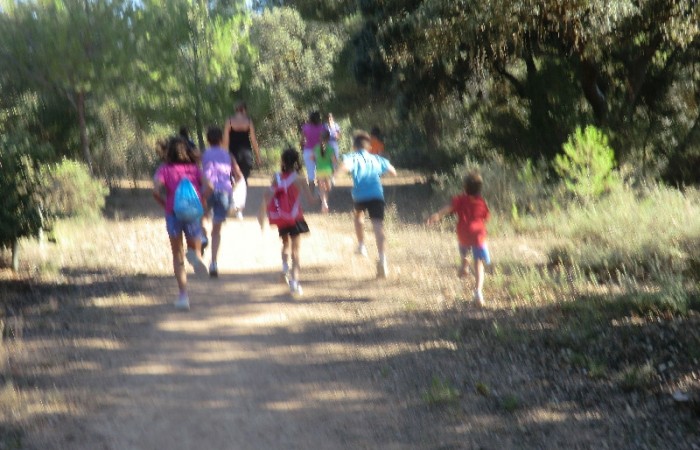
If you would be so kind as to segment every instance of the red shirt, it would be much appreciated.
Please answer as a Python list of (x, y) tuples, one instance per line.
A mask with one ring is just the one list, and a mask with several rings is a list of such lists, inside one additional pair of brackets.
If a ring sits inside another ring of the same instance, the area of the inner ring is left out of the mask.
[(461, 194), (457, 196), (453, 197), (451, 204), (454, 214), (458, 217), (457, 230), (458, 240), (460, 245), (465, 246), (479, 246), (483, 245), (486, 239), (486, 222), (490, 216), (489, 208), (482, 197), (478, 195)]

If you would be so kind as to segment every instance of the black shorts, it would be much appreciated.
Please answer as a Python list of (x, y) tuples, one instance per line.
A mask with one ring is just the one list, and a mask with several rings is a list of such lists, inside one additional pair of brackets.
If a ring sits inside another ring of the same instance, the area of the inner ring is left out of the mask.
[(243, 174), (244, 178), (247, 182), (254, 164), (254, 159), (252, 150), (248, 149), (242, 149), (232, 155), (236, 161)]
[(354, 210), (359, 212), (367, 210), (369, 214), (370, 219), (384, 220), (385, 210), (385, 204), (384, 200), (376, 199), (377, 200), (372, 200), (357, 202), (354, 203)]
[(301, 220), (297, 220), (295, 225), (277, 229), (280, 237), (286, 236), (290, 236), (294, 237), (300, 235), (300, 234), (309, 232), (309, 228), (307, 224), (304, 219), (299, 219)]

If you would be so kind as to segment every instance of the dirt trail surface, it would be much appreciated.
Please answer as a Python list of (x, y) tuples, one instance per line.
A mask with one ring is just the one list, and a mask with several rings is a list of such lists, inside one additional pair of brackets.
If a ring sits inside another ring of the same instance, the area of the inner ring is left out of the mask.
[[(114, 190), (104, 222), (69, 224), (59, 231), (58, 246), (26, 246), (27, 261), (42, 261), (39, 267), (24, 268), (45, 275), (3, 284), (10, 308), (23, 312), (17, 335), (0, 346), (2, 380), (0, 422), (0, 449), (324, 449), (619, 448), (695, 448), (695, 420), (660, 397), (621, 393), (610, 383), (591, 384), (589, 377), (560, 365), (560, 351), (548, 348), (548, 316), (561, 312), (542, 310), (535, 320), (501, 304), (478, 310), (469, 303), (469, 284), (456, 279), (454, 239), (410, 224), (421, 219), (415, 205), (428, 199), (428, 190), (408, 179), (387, 188), (387, 198), (394, 204), (388, 217), (391, 274), (388, 280), (376, 280), (372, 240), (368, 240), (369, 259), (355, 255), (347, 184), (332, 192), (331, 215), (307, 214), (311, 232), (302, 242), (304, 296), (293, 298), (280, 278), (279, 240), (274, 229), (261, 231), (254, 217), (264, 181), (253, 185), (245, 220), (229, 220), (224, 227), (218, 279), (197, 279), (189, 269), (191, 312), (177, 312), (172, 305), (176, 292), (164, 223), (146, 188)], [(518, 243), (493, 241), (494, 253), (518, 252), (524, 263), (541, 257), (537, 249)], [(518, 324), (527, 324), (527, 340), (518, 333)], [(437, 263), (421, 264), (427, 258)]]

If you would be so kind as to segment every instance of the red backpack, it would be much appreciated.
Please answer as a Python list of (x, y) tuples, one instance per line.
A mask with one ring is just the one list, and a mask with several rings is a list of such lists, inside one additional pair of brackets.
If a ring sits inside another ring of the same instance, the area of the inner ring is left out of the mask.
[(267, 213), (270, 225), (276, 225), (280, 228), (294, 226), (302, 214), (300, 202), (298, 193), (294, 183), (298, 175), (294, 172), (283, 180), (279, 172), (275, 174), (275, 182), (271, 189), (273, 190), (273, 196), (269, 201), (267, 207)]

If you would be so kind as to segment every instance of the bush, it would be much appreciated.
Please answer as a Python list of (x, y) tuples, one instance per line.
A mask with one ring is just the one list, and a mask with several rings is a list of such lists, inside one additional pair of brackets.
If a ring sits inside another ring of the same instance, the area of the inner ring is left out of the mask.
[(41, 198), (43, 177), (39, 176), (39, 166), (51, 153), (50, 147), (39, 144), (28, 135), (21, 133), (0, 135), (0, 195), (3, 205), (0, 209), (0, 248), (13, 246), (13, 268), (17, 269), (18, 261), (17, 248), (16, 244), (20, 238), (38, 236), (43, 228), (47, 227), (49, 218), (43, 209), (43, 203)]
[(626, 188), (617, 189), (601, 200), (583, 205), (573, 205), (568, 209), (551, 213), (545, 219), (544, 227), (553, 231), (559, 241), (565, 243), (550, 250), (550, 262), (575, 263), (585, 269), (605, 276), (620, 271), (638, 278), (645, 278), (669, 271), (680, 273), (689, 269), (693, 261), (699, 257), (697, 243), (700, 238), (700, 192), (688, 189), (684, 192), (663, 186), (653, 186), (642, 192)]
[(615, 166), (614, 152), (608, 144), (608, 138), (603, 132), (592, 126), (587, 126), (583, 131), (579, 127), (563, 146), (564, 153), (556, 156), (554, 162), (554, 167), (558, 175), (562, 177), (568, 190), (584, 200), (588, 200), (598, 197), (612, 185), (614, 180), (613, 170)]
[(484, 181), (483, 194), (491, 210), (517, 221), (521, 215), (544, 212), (551, 207), (551, 190), (549, 186), (546, 167), (542, 163), (536, 164), (529, 159), (522, 163), (507, 161), (501, 155), (496, 155), (480, 163), (468, 158), (461, 164), (454, 167), (451, 173), (437, 177), (438, 189), (443, 197), (449, 197), (462, 191), (463, 179), (466, 174), (474, 170), (478, 170)]
[(47, 181), (46, 203), (52, 213), (58, 217), (95, 217), (99, 215), (105, 204), (105, 200), (109, 190), (102, 182), (91, 177), (88, 167), (84, 164), (73, 160), (65, 159), (59, 163), (48, 166), (42, 171), (42, 175)]

